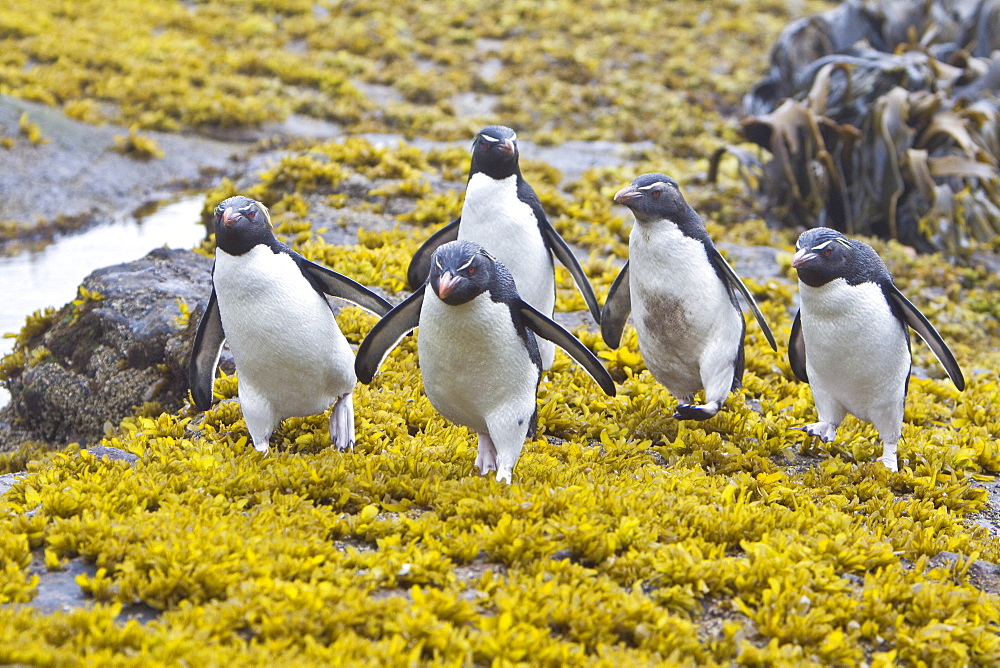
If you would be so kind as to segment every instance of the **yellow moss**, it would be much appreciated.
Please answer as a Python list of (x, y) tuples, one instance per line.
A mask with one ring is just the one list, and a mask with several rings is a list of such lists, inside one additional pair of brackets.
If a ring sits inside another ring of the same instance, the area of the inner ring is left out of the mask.
[(28, 113), (24, 112), (20, 117), (19, 122), (19, 128), (20, 134), (27, 138), (33, 144), (39, 145), (49, 143), (49, 140), (43, 136), (41, 129), (37, 124), (29, 120)]
[[(25, 602), (38, 590), (28, 566), (34, 549), (52, 569), (79, 558), (97, 569), (77, 582), (96, 601), (92, 609), (44, 614), (31, 608), (0, 606), (0, 663), (231, 663), (235, 665), (317, 665), (346, 663), (703, 665), (993, 663), (1000, 661), (1000, 602), (968, 581), (973, 558), (1000, 561), (998, 541), (966, 520), (988, 502), (975, 480), (1000, 473), (996, 336), (996, 276), (957, 267), (939, 257), (913, 258), (896, 244), (877, 245), (900, 282), (952, 342), (965, 369), (981, 368), (961, 394), (941, 379), (911, 380), (898, 474), (870, 461), (877, 446), (871, 425), (848, 419), (835, 443), (814, 445), (795, 427), (816, 418), (809, 387), (794, 380), (785, 353), (795, 294), (790, 275), (761, 284), (747, 280), (783, 347), (773, 353), (750, 318), (744, 385), (713, 420), (685, 424), (670, 417), (675, 400), (644, 368), (634, 329), (627, 326), (620, 349), (610, 351), (594, 330), (577, 329), (580, 340), (607, 361), (620, 385), (618, 397), (608, 397), (562, 352), (539, 388), (539, 434), (527, 441), (511, 487), (475, 475), (475, 435), (442, 419), (424, 395), (413, 336), (391, 353), (374, 383), (354, 391), (358, 439), (353, 452), (330, 448), (328, 414), (284, 420), (266, 457), (253, 450), (237, 400), (238, 378), (219, 374), (211, 410), (157, 414), (149, 404), (122, 422), (102, 443), (139, 456), (134, 467), (70, 450), (36, 463), (0, 500), (0, 602)], [(641, 171), (663, 170), (683, 176), (702, 170), (695, 149), (706, 119), (682, 103), (679, 87), (735, 98), (736, 88), (715, 83), (697, 66), (688, 35), (654, 11), (605, 7), (599, 14), (604, 26), (648, 38), (651, 22), (681, 59), (659, 70), (664, 90), (642, 100), (633, 69), (602, 75), (603, 60), (626, 48), (579, 9), (567, 15), (581, 34), (593, 33), (594, 49), (572, 50), (552, 39), (526, 49), (515, 40), (496, 49), (511, 72), (550, 70), (557, 81), (517, 80), (540, 99), (539, 118), (561, 118), (541, 138), (657, 135), (657, 141), (676, 141), (671, 154), (630, 169), (595, 169), (563, 191), (556, 171), (528, 161), (525, 168), (560, 232), (594, 254), (583, 266), (602, 299), (626, 256), (630, 223), (609, 202), (614, 191)], [(468, 151), (423, 152), (356, 140), (296, 144), (243, 191), (273, 207), (277, 231), (298, 251), (367, 285), (399, 292), (411, 254), (423, 238), (459, 213)], [(553, 21), (559, 7), (527, 3), (501, 18), (458, 5), (446, 20), (425, 2), (405, 21), (381, 9), (356, 4), (349, 21), (313, 14), (312, 3), (290, 0), (176, 10), (171, 3), (150, 9), (167, 35), (142, 45), (156, 55), (188, 51), (204, 58), (196, 29), (280, 43), (296, 25), (317, 63), (331, 59), (317, 29), (346, 51), (335, 64), (363, 78), (387, 80), (412, 68), (411, 49), (433, 62), (419, 86), (441, 96), (432, 45), (464, 50), (470, 33), (498, 38)], [(391, 196), (420, 194), (406, 218), (419, 226), (358, 234), (357, 245), (335, 247), (321, 238), (323, 207), (353, 205), (338, 189), (354, 173), (375, 181)], [(241, 74), (224, 83), (233, 97), (252, 107), (284, 85), (337, 87), (316, 67), (271, 53), (231, 56)], [(683, 187), (718, 239), (790, 249), (791, 240), (692, 180)], [(695, 3), (721, 30), (694, 50), (752, 51), (733, 35), (759, 34), (787, 9), (771, 4), (765, 16), (742, 17), (736, 6)], [(239, 108), (183, 107), (183, 87), (163, 91), (173, 110), (155, 107), (135, 70), (126, 71), (153, 124), (189, 122), (194, 111), (243, 123)], [(57, 15), (26, 8), (27, 18), (1, 16), (2, 34), (54, 49), (37, 36), (81, 10), (63, 2)], [(598, 75), (616, 78), (615, 106), (592, 128), (588, 111), (600, 99), (579, 99)], [(9, 358), (31, 359), (51, 313), (31, 317)], [(344, 308), (337, 319), (349, 341), (359, 344), (376, 320), (358, 308)], [(497, 91), (515, 126), (538, 127), (520, 106), (523, 90)], [(116, 621), (123, 607), (140, 601), (163, 614), (146, 624)], [(583, 308), (567, 273), (557, 272), (559, 310)], [(206, 101), (223, 85), (192, 56), (176, 66), (204, 77)], [(206, 196), (205, 215), (237, 188), (226, 180)], [(439, 196), (423, 193), (416, 183), (457, 182)], [(937, 373), (925, 347), (914, 344), (915, 363)], [(952, 568), (931, 563), (942, 550), (963, 555)], [(10, 471), (38, 453), (31, 449), (1, 461)], [(442, 116), (437, 108), (415, 119), (431, 128)], [(385, 113), (385, 123), (416, 117), (405, 109)], [(363, 56), (378, 53), (387, 71), (367, 67)], [(287, 107), (316, 102), (304, 94), (279, 103)], [(636, 120), (658, 107), (659, 120), (648, 127)], [(99, 296), (81, 291), (75, 311)]]
[(162, 158), (165, 154), (154, 139), (139, 134), (138, 127), (134, 125), (129, 128), (128, 136), (115, 136), (112, 150), (127, 156), (140, 159)]

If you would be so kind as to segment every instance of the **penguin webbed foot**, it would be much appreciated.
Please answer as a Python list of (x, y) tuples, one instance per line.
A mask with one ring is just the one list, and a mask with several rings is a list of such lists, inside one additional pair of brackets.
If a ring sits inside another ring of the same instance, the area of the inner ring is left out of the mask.
[(696, 420), (701, 421), (709, 419), (717, 414), (720, 408), (719, 403), (713, 401), (702, 405), (698, 405), (687, 403), (678, 404), (675, 410), (673, 417), (680, 420)]
[(891, 444), (883, 442), (883, 450), (882, 454), (876, 461), (880, 462), (887, 467), (891, 472), (898, 472), (897, 449), (897, 444), (893, 443)]
[(348, 392), (337, 399), (331, 411), (329, 424), (331, 441), (340, 451), (353, 450), (355, 439), (355, 424), (352, 393)]
[(478, 442), (477, 457), (475, 465), (481, 476), (490, 472), (497, 471), (496, 450), (492, 440), (488, 434), (478, 433)]
[(832, 442), (836, 437), (837, 426), (829, 422), (816, 422), (793, 428), (800, 430), (811, 436), (818, 437), (822, 442), (827, 443)]

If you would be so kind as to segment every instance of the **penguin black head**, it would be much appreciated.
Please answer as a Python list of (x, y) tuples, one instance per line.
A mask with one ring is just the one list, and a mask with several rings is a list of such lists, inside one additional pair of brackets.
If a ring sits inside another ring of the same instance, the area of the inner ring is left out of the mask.
[(861, 242), (847, 238), (841, 232), (825, 227), (818, 227), (802, 233), (796, 243), (796, 252), (792, 260), (792, 267), (796, 269), (800, 280), (811, 287), (818, 287), (842, 277), (849, 285), (857, 285), (866, 282), (891, 281), (891, 277), (884, 263), (870, 246)]
[(233, 196), (221, 202), (215, 209), (215, 225), (217, 246), (230, 255), (242, 255), (258, 245), (263, 244), (269, 246), (275, 242), (268, 209), (262, 204), (244, 196)]
[(506, 178), (519, 172), (518, 160), (519, 154), (514, 130), (504, 126), (492, 125), (484, 128), (476, 135), (473, 141), (470, 177), (476, 173), (483, 173), (492, 178), (498, 180)]
[(436, 250), (432, 258), (430, 274), (428, 280), (429, 286), (442, 301), (449, 305), (459, 305), (469, 302), (490, 289), (496, 269), (496, 260), (491, 256), (478, 244), (465, 240), (456, 240), (443, 245)]
[(614, 201), (631, 209), (638, 223), (649, 223), (665, 220), (671, 221), (683, 228), (697, 221), (703, 229), (701, 220), (685, 200), (676, 181), (663, 173), (647, 173), (638, 177), (630, 184), (616, 193)]

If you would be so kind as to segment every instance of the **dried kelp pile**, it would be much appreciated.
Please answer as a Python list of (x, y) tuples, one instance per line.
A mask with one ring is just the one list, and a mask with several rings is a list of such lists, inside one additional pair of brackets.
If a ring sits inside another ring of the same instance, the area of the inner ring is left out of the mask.
[(1000, 234), (1000, 2), (989, 0), (978, 2), (886, 0), (875, 2), (852, 0), (819, 15), (794, 22), (783, 31), (771, 53), (771, 71), (744, 100), (749, 116), (741, 122), (743, 136), (771, 154), (763, 166), (752, 153), (733, 148), (754, 186), (765, 199), (769, 217), (787, 226), (829, 226), (848, 233), (894, 238), (924, 250), (961, 248), (970, 240), (993, 240)]
[[(1000, 278), (984, 269), (960, 268), (929, 255), (913, 259), (896, 243), (877, 246), (898, 278), (952, 345), (971, 378), (964, 394), (943, 380), (912, 378), (898, 474), (873, 461), (878, 445), (873, 427), (848, 419), (837, 442), (813, 447), (795, 427), (815, 417), (808, 388), (795, 380), (785, 359), (749, 328), (746, 382), (718, 417), (685, 424), (670, 417), (671, 397), (644, 369), (631, 326), (620, 350), (607, 350), (596, 331), (576, 329), (583, 342), (609, 362), (620, 382), (618, 397), (608, 398), (561, 353), (539, 389), (539, 435), (527, 444), (510, 487), (474, 474), (475, 437), (438, 416), (424, 395), (412, 339), (391, 354), (374, 384), (355, 391), (358, 443), (354, 453), (331, 449), (326, 416), (285, 420), (267, 457), (251, 448), (231, 375), (215, 381), (219, 403), (203, 414), (189, 407), (171, 415), (147, 410), (122, 421), (102, 443), (137, 455), (134, 466), (71, 450), (36, 461), (0, 502), (0, 663), (312, 665), (357, 662), (387, 664), (708, 665), (990, 663), (1000, 661), (1000, 596), (977, 578), (985, 561), (1000, 562), (1000, 542), (965, 519), (985, 508), (986, 494), (974, 481), (1000, 471), (1000, 422), (995, 413), (1000, 355), (989, 348), (1000, 332), (994, 300)], [(448, 219), (460, 202), (467, 152), (377, 148), (362, 140), (294, 146), (242, 190), (272, 204), (278, 235), (307, 255), (365, 283), (400, 290), (410, 255), (431, 229), (427, 220)], [(616, 272), (604, 253), (620, 248), (629, 226), (608, 206), (613, 192), (635, 174), (621, 169), (588, 173), (565, 194), (553, 169), (527, 160), (526, 171), (558, 226), (571, 241), (596, 253), (584, 266), (602, 300)], [(780, 341), (787, 339), (794, 291), (787, 265), (792, 245), (783, 232), (723, 210), (709, 218), (716, 238), (762, 242), (788, 250), (777, 278), (751, 287)], [(93, 606), (46, 614), (30, 606), (41, 580), (81, 561), (94, 567), (76, 579)], [(332, 246), (323, 237), (353, 216), (382, 216), (402, 223), (398, 230), (362, 232), (354, 246)], [(340, 325), (351, 342), (360, 342), (375, 318), (352, 307), (339, 313)], [(560, 269), (558, 311), (585, 308), (567, 273)], [(18, 341), (23, 364), (46, 364), (28, 332)], [(703, 212), (717, 196), (712, 187), (691, 187), (689, 201)], [(40, 452), (31, 446), (0, 461), (11, 469)], [(937, 368), (926, 348), (915, 345), (915, 365), (930, 372)], [(205, 197), (208, 208), (237, 188), (226, 182)], [(144, 624), (124, 614), (138, 603), (151, 612)], [(187, 327), (192, 305), (179, 304), (177, 328)]]

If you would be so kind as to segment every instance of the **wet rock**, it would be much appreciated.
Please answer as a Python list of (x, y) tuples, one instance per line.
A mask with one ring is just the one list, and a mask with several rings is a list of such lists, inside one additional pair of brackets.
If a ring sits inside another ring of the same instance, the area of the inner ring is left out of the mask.
[[(184, 250), (156, 249), (140, 260), (97, 270), (85, 279), (83, 288), (104, 298), (68, 304), (59, 311), (49, 328), (27, 343), (29, 361), (34, 351), (47, 350), (34, 364), (30, 362), (8, 382), (12, 400), (0, 418), (9, 420), (30, 435), (53, 443), (92, 442), (104, 436), (105, 423), (115, 424), (145, 402), (158, 402), (163, 410), (173, 411), (179, 408), (187, 394), (186, 365), (197, 324), (209, 294), (212, 259)], [(185, 301), (192, 313), (187, 323), (181, 319), (179, 300)]]

